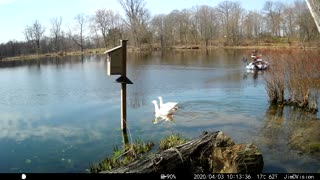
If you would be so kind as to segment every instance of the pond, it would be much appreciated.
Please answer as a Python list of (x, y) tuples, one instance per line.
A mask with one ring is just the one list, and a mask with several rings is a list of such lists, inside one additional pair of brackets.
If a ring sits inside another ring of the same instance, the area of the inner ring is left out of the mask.
[[(249, 56), (250, 50), (219, 50), (211, 50), (207, 53), (200, 51), (180, 51), (154, 52), (150, 54), (128, 54), (127, 76), (135, 84), (127, 85), (127, 124), (129, 140), (137, 140), (152, 141), (156, 143), (165, 136), (177, 133), (186, 138), (194, 138), (200, 136), (203, 131), (222, 131), (237, 143), (255, 143), (262, 151), (265, 165), (264, 172), (320, 172), (320, 160), (309, 155), (303, 154), (291, 147), (288, 142), (290, 133), (306, 121), (311, 121), (319, 118), (319, 114), (313, 115), (288, 108), (284, 108), (279, 115), (277, 108), (269, 106), (263, 78), (268, 72), (247, 72), (243, 58)], [(120, 76), (108, 76), (105, 55), (87, 55), (82, 57), (47, 58), (40, 60), (28, 61), (8, 67), (2, 66), (0, 70), (0, 138), (0, 172), (17, 173), (50, 172), (65, 173), (87, 173), (91, 164), (98, 162), (111, 153), (114, 148), (122, 146), (122, 132), (120, 128), (120, 91), (121, 85), (114, 81)], [(170, 121), (155, 121), (154, 107), (151, 101), (158, 97), (162, 96), (165, 102), (172, 101), (179, 103), (179, 108)]]

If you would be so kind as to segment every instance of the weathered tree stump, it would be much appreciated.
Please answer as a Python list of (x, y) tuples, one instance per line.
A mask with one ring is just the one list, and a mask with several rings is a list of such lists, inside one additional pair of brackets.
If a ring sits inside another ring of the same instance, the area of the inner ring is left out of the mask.
[[(211, 133), (204, 133), (198, 138), (187, 142), (181, 145), (166, 150), (159, 153), (143, 159), (135, 161), (127, 165), (108, 171), (104, 171), (100, 173), (177, 173), (181, 172), (186, 173), (186, 172), (193, 173), (228, 172), (262, 172), (263, 164), (262, 156), (259, 150), (253, 145), (241, 145), (237, 146), (229, 137), (225, 136), (221, 131)], [(248, 168), (254, 168), (254, 171), (253, 171)]]
[(212, 173), (261, 173), (263, 169), (263, 158), (261, 152), (255, 145), (251, 144), (238, 144), (240, 145), (236, 145), (227, 147), (218, 147), (214, 148), (212, 155), (212, 159), (211, 163)]

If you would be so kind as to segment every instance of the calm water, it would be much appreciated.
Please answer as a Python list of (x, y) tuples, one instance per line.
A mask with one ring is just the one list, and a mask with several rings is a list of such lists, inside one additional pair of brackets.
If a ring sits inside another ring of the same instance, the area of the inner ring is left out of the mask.
[[(308, 121), (313, 118), (318, 118), (319, 114), (314, 116), (306, 114), (301, 117), (292, 118), (295, 111), (285, 108), (280, 116), (269, 104), (263, 81), (266, 72), (254, 74), (245, 70), (245, 65), (241, 59), (250, 51), (230, 50), (215, 50), (207, 54), (199, 52), (169, 52), (163, 53), (157, 52), (146, 55), (128, 55), (128, 76), (135, 84), (127, 86), (127, 97), (128, 105), (127, 109), (129, 138), (148, 140), (158, 142), (162, 137), (174, 133), (178, 133), (187, 138), (198, 137), (204, 130), (211, 131), (222, 131), (229, 136), (237, 143), (253, 143), (262, 149), (265, 163), (264, 172), (320, 172), (320, 161), (309, 156), (300, 154), (288, 145), (288, 136), (292, 130), (298, 127), (301, 121)], [(114, 82), (118, 76), (107, 76), (106, 65), (104, 56), (86, 56), (61, 59), (48, 59), (39, 63), (35, 63), (14, 67), (0, 69), (0, 172), (86, 172), (90, 165), (100, 160), (111, 153), (113, 148), (122, 146), (122, 136), (120, 128), (120, 84)], [(179, 102), (180, 108), (175, 114), (172, 121), (160, 121), (154, 123), (154, 107), (151, 101), (160, 95), (164, 97), (164, 101), (174, 101)]]

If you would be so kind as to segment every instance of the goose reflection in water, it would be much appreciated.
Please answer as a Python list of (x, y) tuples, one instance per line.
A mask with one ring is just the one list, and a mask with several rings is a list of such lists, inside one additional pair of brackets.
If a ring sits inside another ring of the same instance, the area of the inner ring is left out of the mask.
[(157, 115), (153, 121), (152, 119), (152, 123), (155, 124), (157, 124), (161, 122), (167, 121), (168, 122), (173, 122), (174, 120), (173, 115), (158, 115), (158, 117)]

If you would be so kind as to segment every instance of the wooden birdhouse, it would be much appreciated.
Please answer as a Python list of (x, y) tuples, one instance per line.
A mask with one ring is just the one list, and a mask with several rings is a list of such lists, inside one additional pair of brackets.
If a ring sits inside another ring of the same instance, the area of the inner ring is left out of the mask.
[(121, 75), (123, 74), (122, 69), (123, 71), (123, 65), (122, 61), (123, 55), (123, 47), (121, 46), (119, 46), (112, 49), (108, 50), (104, 52), (107, 56), (107, 73), (109, 76), (114, 75)]

